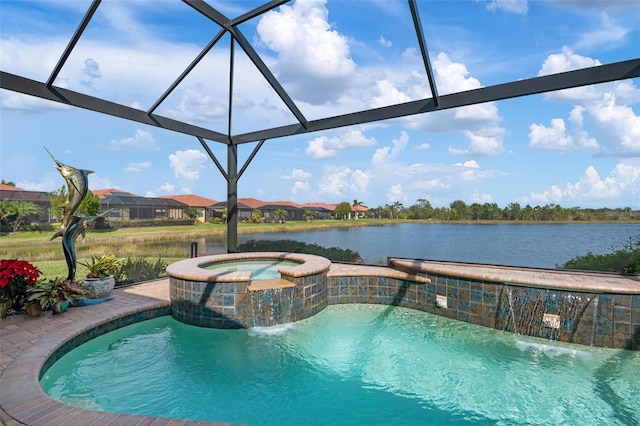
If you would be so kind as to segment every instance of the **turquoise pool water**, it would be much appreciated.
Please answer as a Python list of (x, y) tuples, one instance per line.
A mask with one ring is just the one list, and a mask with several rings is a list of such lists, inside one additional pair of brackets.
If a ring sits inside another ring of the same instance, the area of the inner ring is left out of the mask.
[(232, 272), (239, 271), (253, 271), (251, 278), (253, 280), (260, 280), (281, 278), (278, 269), (300, 265), (300, 263), (295, 261), (278, 259), (266, 260), (249, 260), (227, 261), (214, 263), (206, 266), (206, 269)]
[(267, 329), (219, 330), (188, 326), (167, 317), (146, 321), (103, 335), (71, 351), (52, 366), (40, 380), (43, 388), (51, 397), (78, 407), (126, 413), (259, 425), (514, 425), (518, 424), (633, 425), (640, 423), (640, 352), (581, 347), (528, 338), (402, 308), (376, 305), (332, 305), (313, 317), (296, 323)]

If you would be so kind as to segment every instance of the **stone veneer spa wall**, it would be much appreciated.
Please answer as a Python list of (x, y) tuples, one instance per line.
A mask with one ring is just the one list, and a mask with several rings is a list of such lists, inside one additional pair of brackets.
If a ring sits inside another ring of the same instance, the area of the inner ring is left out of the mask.
[[(208, 256), (175, 263), (168, 268), (170, 279), (171, 315), (178, 320), (193, 325), (217, 328), (240, 328), (274, 325), (298, 321), (316, 314), (330, 304), (363, 303), (406, 307), (470, 323), (520, 334), (584, 345), (640, 350), (640, 278), (615, 275), (487, 265), (391, 258), (388, 267), (333, 263), (319, 256), (285, 253), (243, 253), (239, 254)], [(273, 258), (293, 259), (301, 262), (298, 266), (283, 269), (279, 280), (251, 281), (251, 272), (213, 273), (197, 266), (228, 258), (262, 259)]]
[[(327, 306), (327, 275), (331, 262), (324, 258), (307, 254), (262, 252), (250, 253), (224, 254), (194, 258), (172, 264), (167, 269), (170, 279), (171, 314), (175, 319), (188, 324), (213, 328), (245, 328), (259, 326), (269, 326), (296, 321), (315, 315)], [(281, 279), (252, 280), (252, 272), (246, 271), (223, 272), (204, 269), (207, 265), (215, 263), (274, 259), (296, 261), (298, 266), (286, 266), (280, 269)]]

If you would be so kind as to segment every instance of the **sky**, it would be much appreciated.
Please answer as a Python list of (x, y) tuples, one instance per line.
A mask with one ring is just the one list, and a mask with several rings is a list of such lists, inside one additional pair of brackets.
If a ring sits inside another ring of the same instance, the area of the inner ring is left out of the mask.
[[(266, 141), (238, 181), (238, 196), (273, 201), (337, 203), (356, 200), (371, 208), (399, 202), (407, 207), (424, 198), (435, 207), (448, 207), (451, 202), (535, 205), (559, 204), (564, 207), (640, 209), (640, 78), (519, 98)], [(308, 120), (432, 97), (406, 2), (397, 0), (294, 0), (238, 27)], [(580, 0), (455, 1), (418, 1), (418, 8), (439, 95), (640, 57), (640, 1)], [(88, 177), (91, 190), (113, 188), (150, 197), (192, 193), (218, 201), (226, 200), (226, 180), (195, 137), (11, 92), (0, 89), (0, 178), (26, 190), (53, 191), (65, 185), (45, 147), (63, 163), (95, 172)], [(221, 29), (183, 2), (166, 0), (104, 0), (53, 85), (147, 111), (156, 101)], [(46, 82), (91, 2), (85, 0), (0, 0), (0, 70)], [(226, 34), (153, 113), (225, 133), (228, 128), (230, 38)], [(233, 84), (232, 133), (236, 134), (294, 123), (295, 118), (236, 44)], [(259, 5), (259, 1), (208, 1), (231, 19)], [(227, 164), (226, 145), (206, 141), (222, 166)], [(257, 144), (239, 145), (240, 168)]]

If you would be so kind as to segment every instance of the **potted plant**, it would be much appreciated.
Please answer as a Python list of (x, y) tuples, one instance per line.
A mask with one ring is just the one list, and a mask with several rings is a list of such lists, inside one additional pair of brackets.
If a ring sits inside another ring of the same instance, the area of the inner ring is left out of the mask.
[(84, 291), (80, 286), (72, 284), (65, 280), (57, 277), (52, 279), (45, 279), (38, 281), (38, 283), (29, 289), (27, 302), (38, 302), (42, 310), (51, 310), (55, 313), (62, 313), (66, 311), (70, 303), (75, 300), (84, 298)]
[(28, 288), (36, 284), (40, 273), (39, 269), (27, 261), (16, 259), (4, 259), (0, 261), (0, 319), (5, 317), (10, 306), (15, 310), (21, 310), (24, 306)]
[(117, 257), (114, 254), (98, 256), (92, 255), (89, 261), (77, 262), (88, 269), (87, 277), (82, 284), (85, 290), (86, 297), (92, 299), (101, 299), (109, 296), (115, 285), (115, 280), (114, 276), (125, 260)]

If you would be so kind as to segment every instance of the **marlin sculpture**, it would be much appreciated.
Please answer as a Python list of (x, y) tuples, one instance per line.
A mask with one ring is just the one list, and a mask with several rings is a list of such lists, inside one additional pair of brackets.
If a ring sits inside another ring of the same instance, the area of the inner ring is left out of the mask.
[(70, 225), (71, 218), (74, 214), (87, 194), (88, 190), (88, 175), (95, 172), (89, 170), (77, 169), (71, 166), (66, 165), (57, 160), (49, 150), (45, 147), (46, 150), (54, 161), (58, 170), (67, 183), (68, 189), (66, 200), (61, 206), (63, 209), (62, 224), (61, 229), (57, 231), (51, 239), (61, 236), (65, 228)]
[(67, 281), (73, 282), (75, 278), (76, 266), (76, 261), (75, 242), (78, 236), (84, 232), (91, 222), (109, 212), (105, 212), (97, 216), (89, 218), (82, 218), (74, 214), (88, 193), (88, 175), (94, 171), (78, 169), (64, 164), (57, 160), (49, 150), (45, 146), (45, 149), (49, 154), (56, 164), (56, 167), (68, 185), (68, 190), (65, 202), (61, 205), (63, 208), (62, 227), (50, 238), (52, 240), (58, 237), (62, 237), (62, 244), (66, 262), (68, 267), (68, 272)]

